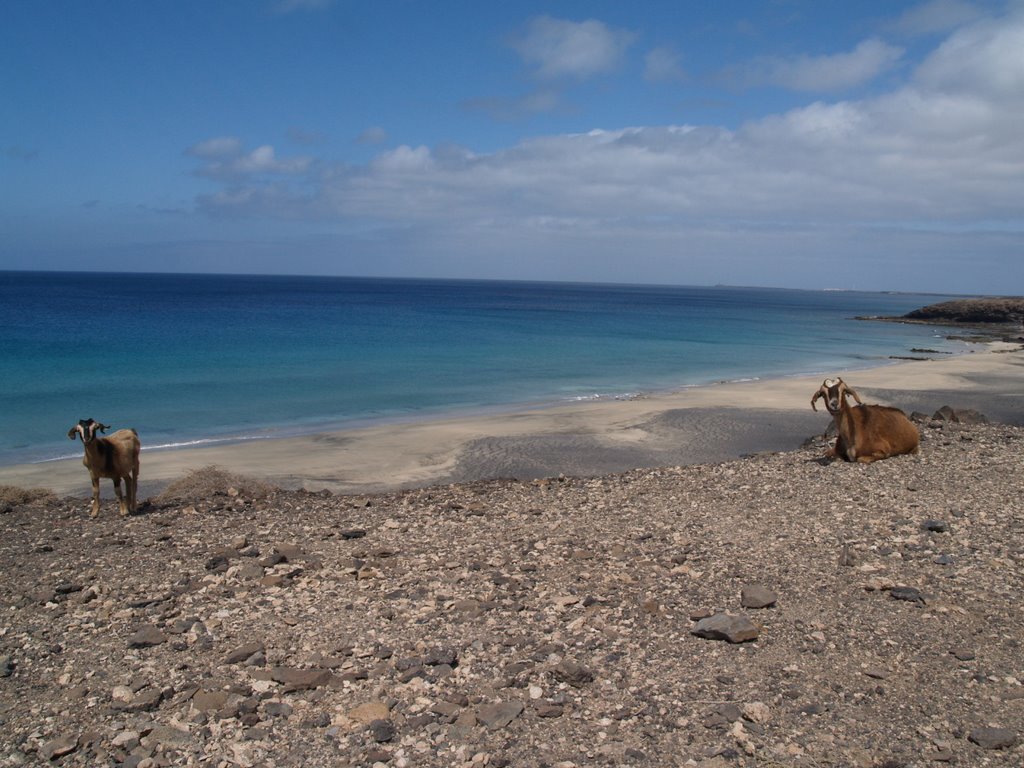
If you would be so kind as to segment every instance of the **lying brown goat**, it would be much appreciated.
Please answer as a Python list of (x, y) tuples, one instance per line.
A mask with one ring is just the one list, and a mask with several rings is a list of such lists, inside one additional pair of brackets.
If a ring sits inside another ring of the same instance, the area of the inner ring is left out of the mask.
[[(68, 438), (73, 440), (80, 435), (84, 446), (83, 464), (89, 470), (92, 483), (92, 498), (91, 517), (97, 517), (99, 513), (100, 478), (110, 478), (113, 482), (122, 517), (136, 511), (139, 468), (140, 442), (134, 429), (117, 430), (108, 437), (96, 437), (97, 431), (104, 432), (110, 427), (90, 419), (80, 421), (68, 431)], [(121, 478), (125, 480), (127, 499), (122, 495)]]
[[(811, 400), (812, 409), (816, 410), (816, 400), (823, 398), (836, 426), (838, 436), (835, 446), (827, 455), (836, 456), (852, 462), (868, 463), (896, 455), (918, 453), (920, 436), (918, 430), (900, 409), (874, 404), (864, 405), (855, 391), (847, 386), (840, 378), (825, 380)], [(846, 401), (847, 396), (853, 399), (859, 404), (853, 407)]]

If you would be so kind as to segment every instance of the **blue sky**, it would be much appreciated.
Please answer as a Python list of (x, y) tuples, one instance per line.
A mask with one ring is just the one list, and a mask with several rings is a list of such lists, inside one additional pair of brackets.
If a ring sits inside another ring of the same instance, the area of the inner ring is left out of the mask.
[(303, 0), (93, 2), (14, 0), (0, 8), (0, 268), (281, 273), (564, 280), (1003, 293), (1024, 291), (1024, 2), (935, 0), (926, 2), (802, 0), (693, 2), (374, 2)]

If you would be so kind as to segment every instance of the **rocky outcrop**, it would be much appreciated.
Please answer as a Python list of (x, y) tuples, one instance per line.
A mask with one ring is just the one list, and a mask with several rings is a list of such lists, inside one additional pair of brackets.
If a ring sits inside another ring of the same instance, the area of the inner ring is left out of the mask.
[(975, 325), (980, 324), (1021, 325), (1024, 321), (1024, 297), (1003, 297), (1001, 298), (976, 298), (948, 301), (923, 307), (912, 311), (903, 316), (907, 320)]

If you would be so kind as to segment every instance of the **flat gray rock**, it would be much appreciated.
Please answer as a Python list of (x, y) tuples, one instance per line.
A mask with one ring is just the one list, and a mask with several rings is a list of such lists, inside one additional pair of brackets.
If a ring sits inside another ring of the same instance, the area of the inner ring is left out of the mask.
[(483, 705), (477, 709), (476, 718), (479, 722), (490, 730), (496, 730), (510, 725), (515, 719), (521, 715), (525, 707), (520, 701), (512, 701)]
[(741, 604), (744, 608), (759, 609), (770, 607), (774, 605), (777, 601), (777, 596), (774, 592), (759, 584), (753, 584), (743, 587), (741, 593)]
[(706, 639), (725, 640), (731, 643), (740, 643), (756, 640), (759, 635), (759, 629), (745, 616), (720, 613), (698, 621), (690, 633)]
[(145, 625), (134, 632), (128, 640), (129, 647), (134, 648), (144, 648), (157, 646), (167, 641), (167, 636), (155, 626), (149, 625)]
[(986, 750), (996, 750), (1007, 749), (1015, 745), (1017, 740), (1017, 733), (1007, 728), (982, 727), (973, 729), (969, 734), (967, 739)]

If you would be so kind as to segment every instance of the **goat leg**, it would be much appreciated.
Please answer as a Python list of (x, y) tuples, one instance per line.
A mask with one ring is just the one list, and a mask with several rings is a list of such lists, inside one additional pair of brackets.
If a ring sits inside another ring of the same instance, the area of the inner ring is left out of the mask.
[(92, 483), (92, 503), (90, 516), (94, 518), (98, 517), (100, 508), (100, 481), (99, 477), (94, 475), (91, 479)]
[[(121, 477), (114, 477), (113, 482), (115, 491), (118, 501), (121, 516), (127, 516), (128, 512), (128, 508), (126, 500), (122, 492), (121, 481)], [(127, 481), (126, 485), (130, 484), (130, 480)]]
[(126, 480), (126, 485), (129, 492), (129, 509), (130, 513), (135, 513), (137, 510), (137, 495), (138, 473), (138, 466), (136, 466), (133, 471)]

